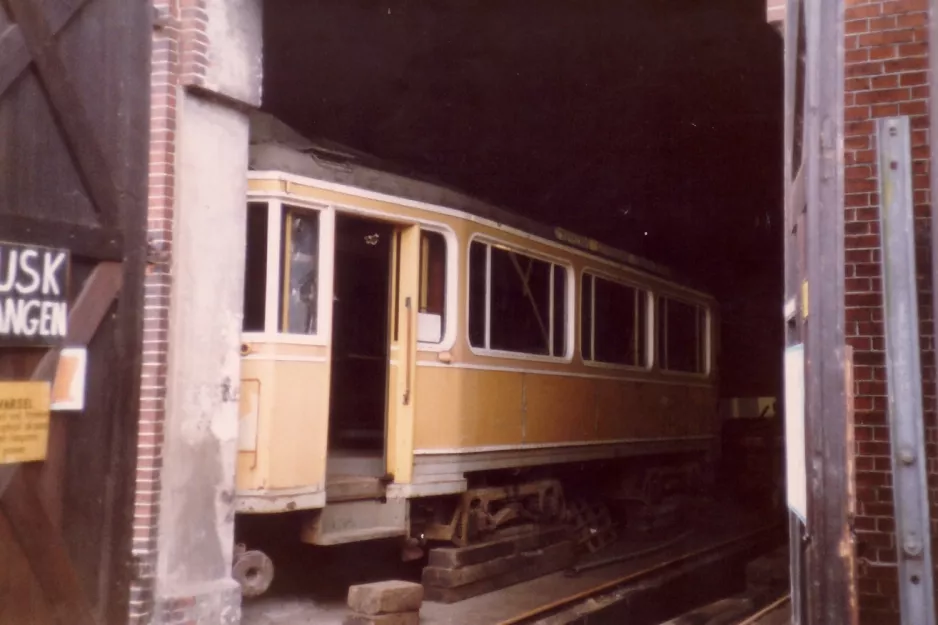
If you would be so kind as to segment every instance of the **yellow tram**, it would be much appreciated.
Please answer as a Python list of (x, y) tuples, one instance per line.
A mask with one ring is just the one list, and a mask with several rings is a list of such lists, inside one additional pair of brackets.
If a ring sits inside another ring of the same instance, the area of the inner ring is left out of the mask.
[(258, 113), (253, 120), (248, 204), (237, 509), (242, 516), (304, 511), (300, 539), (318, 546), (398, 536), (414, 545), (433, 539), (464, 544), (514, 518), (531, 514), (531, 506), (512, 505), (514, 500), (534, 497), (534, 514), (554, 514), (563, 506), (564, 469), (596, 465), (610, 492), (640, 492), (660, 469), (698, 478), (715, 446), (718, 427), (716, 378), (717, 308), (714, 298), (673, 281), (664, 268), (560, 230), (549, 229), (437, 185), (394, 174), (356, 153), (309, 142), (273, 118)]

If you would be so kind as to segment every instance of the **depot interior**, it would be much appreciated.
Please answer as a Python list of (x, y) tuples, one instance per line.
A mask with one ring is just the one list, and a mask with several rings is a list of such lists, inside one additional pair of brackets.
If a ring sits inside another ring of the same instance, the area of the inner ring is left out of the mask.
[[(446, 185), (551, 226), (560, 226), (666, 265), (718, 299), (721, 313), (720, 392), (721, 398), (780, 398), (782, 350), (782, 39), (765, 18), (764, 2), (745, 0), (625, 0), (584, 3), (561, 0), (384, 0), (270, 0), (265, 5), (263, 109), (308, 137), (334, 142), (393, 163), (397, 170)], [(775, 408), (762, 402), (754, 412), (727, 409), (722, 466), (727, 487), (740, 497), (779, 496), (781, 462), (761, 472), (750, 466), (741, 442), (751, 431), (774, 432), (780, 450), (781, 432)], [(351, 220), (337, 225), (337, 254), (357, 255), (355, 262), (339, 265), (361, 267), (386, 262), (385, 244), (356, 248), (346, 242), (360, 240), (374, 225)], [(350, 291), (380, 299), (388, 285), (363, 283), (364, 271), (337, 276), (336, 317)], [(387, 337), (352, 332), (356, 344), (337, 347), (386, 360)], [(368, 418), (343, 433), (349, 446), (368, 445)], [(348, 397), (332, 411), (362, 415), (371, 409), (358, 403), (363, 393)], [(365, 379), (366, 361), (335, 375)]]

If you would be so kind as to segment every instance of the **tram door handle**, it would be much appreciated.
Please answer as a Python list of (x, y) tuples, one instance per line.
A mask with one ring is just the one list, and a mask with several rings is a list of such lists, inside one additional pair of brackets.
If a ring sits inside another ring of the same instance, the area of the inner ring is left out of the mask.
[(407, 343), (402, 351), (403, 355), (402, 360), (402, 365), (404, 369), (404, 374), (405, 386), (403, 396), (403, 405), (409, 405), (410, 401), (411, 387), (411, 365), (410, 361), (411, 355), (411, 346), (415, 341), (413, 334), (413, 321), (412, 298), (408, 296), (405, 300), (407, 330), (406, 337)]

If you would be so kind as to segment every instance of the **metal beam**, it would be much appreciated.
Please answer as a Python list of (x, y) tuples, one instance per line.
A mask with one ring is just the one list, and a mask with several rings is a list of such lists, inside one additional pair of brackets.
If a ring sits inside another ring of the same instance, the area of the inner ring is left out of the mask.
[(895, 511), (901, 621), (905, 625), (935, 625), (935, 603), (933, 593), (930, 521), (924, 434), (914, 223), (909, 118), (903, 117), (878, 119), (877, 126), (884, 303), (889, 421), (890, 429), (893, 493)]

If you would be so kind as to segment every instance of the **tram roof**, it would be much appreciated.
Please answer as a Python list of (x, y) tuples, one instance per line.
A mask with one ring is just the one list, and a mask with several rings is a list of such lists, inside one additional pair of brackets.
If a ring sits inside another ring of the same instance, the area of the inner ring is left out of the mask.
[(671, 280), (680, 280), (670, 268), (590, 238), (556, 227), (552, 227), (511, 211), (480, 200), (424, 175), (410, 171), (361, 151), (323, 139), (309, 139), (267, 112), (253, 112), (251, 116), (249, 169), (254, 170), (279, 171), (435, 205), (461, 211), (550, 240), (554, 240), (597, 256), (622, 263)]

